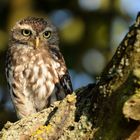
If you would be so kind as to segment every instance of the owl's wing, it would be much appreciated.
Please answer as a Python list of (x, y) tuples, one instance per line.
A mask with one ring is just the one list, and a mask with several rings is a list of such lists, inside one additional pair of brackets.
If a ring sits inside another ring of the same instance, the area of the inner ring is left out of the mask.
[(64, 89), (65, 93), (68, 94), (72, 93), (73, 91), (71, 80), (69, 74), (69, 73), (67, 70), (63, 76), (60, 76), (59, 80), (60, 78), (60, 83)]
[(55, 68), (57, 72), (61, 86), (62, 86), (66, 94), (69, 94), (73, 92), (72, 84), (71, 81), (69, 73), (65, 64), (65, 62), (61, 53), (58, 48), (52, 48), (51, 50), (52, 56), (55, 61), (56, 62), (60, 64), (60, 67), (57, 67)]

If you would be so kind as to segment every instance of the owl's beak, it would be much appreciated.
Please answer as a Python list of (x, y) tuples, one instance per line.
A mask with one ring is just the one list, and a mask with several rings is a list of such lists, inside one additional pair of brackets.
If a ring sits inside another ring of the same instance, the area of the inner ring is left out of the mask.
[(39, 46), (39, 37), (36, 37), (35, 44), (35, 48), (38, 48)]

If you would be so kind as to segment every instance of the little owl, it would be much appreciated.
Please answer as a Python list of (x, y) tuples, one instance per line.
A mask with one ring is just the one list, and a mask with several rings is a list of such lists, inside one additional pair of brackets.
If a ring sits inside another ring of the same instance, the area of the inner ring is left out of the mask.
[(7, 54), (6, 65), (6, 76), (8, 83), (12, 100), (14, 104), (18, 117), (21, 118), (37, 112), (49, 106), (54, 101), (63, 99), (66, 95), (72, 92), (72, 86), (69, 74), (67, 69), (62, 55), (58, 47), (59, 43), (57, 32), (56, 28), (54, 27), (48, 19), (32, 17), (28, 17), (16, 23), (16, 24), (11, 31), (8, 50)]

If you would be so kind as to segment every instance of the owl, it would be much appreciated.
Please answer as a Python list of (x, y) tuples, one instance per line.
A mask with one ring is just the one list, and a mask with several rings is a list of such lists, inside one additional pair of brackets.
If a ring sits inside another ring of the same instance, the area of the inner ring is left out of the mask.
[(69, 74), (62, 55), (59, 48), (59, 40), (56, 28), (52, 24), (48, 19), (33, 17), (28, 17), (17, 22), (10, 32), (9, 43), (7, 52), (6, 63), (6, 78), (8, 83), (9, 89), (11, 96), (18, 118), (21, 118), (40, 111), (49, 106), (53, 102), (58, 100), (62, 100), (65, 96), (73, 91), (71, 82)]

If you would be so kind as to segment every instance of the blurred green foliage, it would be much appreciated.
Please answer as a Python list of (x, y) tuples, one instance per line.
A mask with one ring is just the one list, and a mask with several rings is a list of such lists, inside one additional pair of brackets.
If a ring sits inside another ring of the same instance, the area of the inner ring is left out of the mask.
[[(124, 10), (122, 3), (122, 1), (124, 5), (125, 0), (66, 0), (15, 0), (0, 0), (0, 18), (1, 16), (0, 25), (0, 129), (6, 121), (15, 121), (16, 117), (14, 111), (10, 98), (6, 84), (4, 67), (5, 57), (5, 53), (7, 48), (8, 40), (8, 35), (10, 28), (14, 25), (16, 21), (24, 17), (31, 16), (37, 16), (50, 17), (59, 30), (60, 36), (60, 47), (63, 54), (68, 67), (71, 73), (74, 88), (87, 84), (90, 82), (94, 82), (96, 77), (102, 70), (113, 54), (117, 46), (122, 39), (128, 29), (128, 26), (135, 17), (131, 14)], [(94, 56), (93, 58), (92, 53)]]

